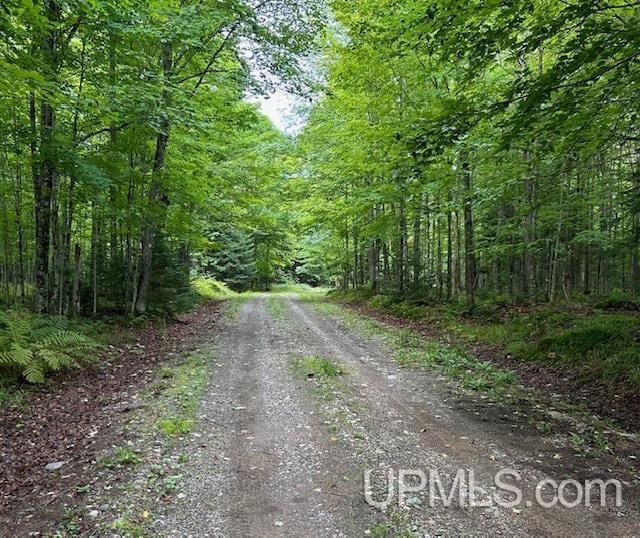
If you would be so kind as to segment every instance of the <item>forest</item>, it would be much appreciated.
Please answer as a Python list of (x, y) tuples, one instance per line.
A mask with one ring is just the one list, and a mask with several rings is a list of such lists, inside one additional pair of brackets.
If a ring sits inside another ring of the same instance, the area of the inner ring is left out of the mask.
[[(215, 278), (236, 291), (263, 290), (280, 281), (329, 286), (384, 298), (380, 301), (448, 304), (468, 314), (505, 305), (583, 304), (636, 310), (640, 291), (640, 141), (638, 100), (640, 35), (637, 3), (540, 1), (454, 3), (446, 1), (317, 1), (198, 3), (148, 2), (87, 4), (83, 2), (14, 0), (4, 4), (0, 35), (0, 172), (0, 300), (8, 310), (69, 317), (172, 315), (197, 303), (197, 279)], [(269, 95), (277, 88), (297, 97), (294, 114), (302, 128), (281, 132), (262, 111), (256, 97)]]
[(204, 271), (217, 261), (206, 255), (232, 240), (234, 253), (218, 261), (229, 274), (235, 262), (250, 273), (228, 277), (264, 286), (275, 269), (285, 264), (283, 250), (291, 246), (281, 177), (293, 171), (287, 157), (292, 142), (276, 130), (245, 97), (287, 77), (292, 88), (303, 84), (296, 54), (307, 49), (323, 14), (313, 2), (229, 2), (213, 5), (196, 2), (72, 2), (54, 0), (43, 4), (20, 0), (3, 4), (0, 28), (1, 201), (1, 292), (3, 305), (24, 305), (36, 312), (72, 316), (109, 312), (142, 314), (149, 309), (180, 308), (176, 303), (187, 301), (192, 270)]
[[(0, 521), (0, 536), (311, 536), (638, 535), (640, 418), (640, 0), (0, 0)], [(535, 477), (607, 477), (624, 485), (626, 505), (619, 506), (602, 486), (603, 507), (561, 506), (552, 517), (543, 502), (486, 512), (426, 510), (421, 491), (396, 511), (364, 506), (372, 491), (360, 491), (364, 466), (374, 462), (393, 471), (426, 462), (454, 477), (455, 467), (476, 470), (486, 489), (500, 468), (522, 469), (525, 485), (538, 496)]]
[(300, 141), (313, 196), (309, 212), (330, 234), (326, 249), (340, 285), (388, 291), (404, 296), (428, 295), (452, 301), (462, 297), (473, 308), (476, 295), (531, 301), (551, 301), (592, 295), (637, 294), (640, 283), (639, 236), (640, 155), (638, 147), (638, 4), (616, 2), (378, 2), (372, 11), (370, 2), (337, 2), (335, 12), (340, 30), (326, 46), (327, 95), (315, 105)]
[[(192, 274), (212, 272), (242, 288), (267, 287), (271, 279), (301, 273), (311, 280), (409, 297), (427, 296), (475, 305), (475, 296), (536, 301), (638, 293), (640, 284), (640, 150), (638, 146), (638, 8), (634, 3), (560, 2), (467, 3), (464, 7), (447, 2), (376, 2), (334, 2), (330, 27), (318, 37), (327, 13), (315, 3), (231, 3), (225, 8), (198, 5), (49, 2), (35, 7), (27, 0), (4, 4), (1, 51), (1, 292), (4, 305), (25, 305), (37, 312), (74, 315), (111, 311), (144, 313), (150, 305), (176, 302), (187, 292)], [(277, 131), (245, 96), (279, 82), (313, 97), (304, 131), (293, 138)], [(305, 73), (299, 58), (314, 45), (315, 77)]]

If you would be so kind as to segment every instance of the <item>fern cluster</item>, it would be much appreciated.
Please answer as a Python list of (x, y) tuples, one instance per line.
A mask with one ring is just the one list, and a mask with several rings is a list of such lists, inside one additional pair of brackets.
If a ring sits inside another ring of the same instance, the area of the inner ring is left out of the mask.
[(96, 347), (96, 343), (88, 337), (69, 329), (66, 318), (51, 316), (35, 316), (19, 312), (0, 312), (0, 369), (8, 373), (17, 373), (32, 383), (42, 383), (47, 372), (78, 366), (78, 360), (82, 351)]

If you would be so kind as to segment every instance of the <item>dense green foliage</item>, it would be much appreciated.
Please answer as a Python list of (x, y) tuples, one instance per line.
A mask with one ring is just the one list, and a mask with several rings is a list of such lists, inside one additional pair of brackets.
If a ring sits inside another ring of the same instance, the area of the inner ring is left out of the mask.
[(329, 88), (311, 112), (309, 122), (301, 138), (307, 210), (324, 239), (324, 249), (340, 287), (365, 287), (404, 297), (427, 296), (453, 300), (464, 295), (472, 308), (478, 294), (528, 300), (552, 300), (586, 294), (606, 295), (616, 290), (640, 292), (640, 103), (637, 98), (640, 83), (640, 10), (637, 3), (545, 0), (505, 2), (454, 2), (447, 0), (380, 0), (334, 1), (337, 31), (327, 42), (324, 60)]
[(109, 311), (143, 313), (150, 308), (179, 309), (187, 296), (193, 259), (226, 247), (218, 241), (220, 233), (239, 236), (252, 260), (239, 259), (243, 275), (229, 275), (236, 267), (221, 255), (204, 262), (204, 268), (221, 263), (228, 266), (211, 272), (238, 280), (238, 286), (267, 285), (278, 269), (290, 264), (290, 232), (283, 227), (277, 183), (287, 171), (287, 140), (244, 98), (280, 79), (292, 88), (301, 88), (305, 82), (299, 67), (323, 20), (320, 2), (296, 0), (286, 1), (177, 2), (170, 0), (79, 2), (72, 0), (14, 0), (1, 4), (0, 35), (0, 299), (6, 304), (22, 303), (40, 312), (75, 314)]
[[(612, 308), (636, 309), (640, 285), (640, 66), (640, 6), (636, 3), (545, 0), (502, 2), (455, 2), (448, 0), (333, 0), (329, 25), (323, 0), (239, 0), (211, 3), (146, 0), (137, 3), (12, 0), (3, 4), (0, 37), (0, 297), (5, 306), (23, 305), (41, 313), (68, 315), (185, 310), (197, 295), (213, 298), (289, 282), (368, 290), (388, 307), (414, 309), (446, 301), (477, 315), (507, 305), (575, 300), (599, 309), (605, 297)], [(509, 323), (521, 346), (518, 355), (572, 362), (580, 354), (615, 377), (627, 376), (625, 353), (637, 356), (631, 314), (592, 316), (583, 323), (533, 313)], [(315, 92), (305, 126), (297, 139), (279, 132), (247, 97), (276, 84), (301, 94)], [(67, 360), (33, 347), (34, 379)], [(6, 341), (0, 348), (5, 364), (27, 363)]]
[(43, 382), (47, 372), (77, 366), (82, 359), (86, 359), (86, 351), (96, 346), (95, 342), (80, 333), (69, 329), (67, 320), (59, 317), (34, 316), (25, 312), (0, 313), (0, 372), (3, 378), (19, 376), (33, 383)]

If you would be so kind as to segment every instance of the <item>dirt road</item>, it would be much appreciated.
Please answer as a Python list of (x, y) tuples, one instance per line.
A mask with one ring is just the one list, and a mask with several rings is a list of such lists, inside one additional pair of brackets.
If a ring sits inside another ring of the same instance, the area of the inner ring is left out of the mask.
[[(563, 481), (568, 473), (560, 459), (556, 464), (540, 457), (537, 433), (516, 428), (507, 422), (495, 425), (461, 407), (448, 381), (437, 374), (398, 367), (380, 342), (363, 336), (292, 295), (257, 296), (244, 302), (219, 336), (209, 384), (199, 412), (199, 428), (192, 436), (180, 500), (156, 521), (154, 532), (165, 536), (394, 536), (399, 535), (438, 536), (627, 536), (640, 535), (640, 524), (632, 508), (609, 505), (543, 508), (533, 502), (535, 485), (545, 477)], [(517, 471), (521, 479), (515, 483), (524, 493), (523, 502), (516, 506), (469, 507), (468, 487), (448, 507), (442, 502), (430, 502), (429, 488), (407, 495), (405, 506), (398, 507), (397, 499), (384, 511), (366, 503), (362, 479), (366, 469), (375, 470), (372, 481), (377, 501), (384, 497), (386, 472), (410, 469), (437, 474), (446, 487), (460, 469), (488, 494), (507, 501), (515, 496), (496, 487), (493, 476), (503, 468)], [(309, 356), (324, 357), (341, 366), (346, 373), (330, 384), (298, 374), (291, 365), (296, 359)]]

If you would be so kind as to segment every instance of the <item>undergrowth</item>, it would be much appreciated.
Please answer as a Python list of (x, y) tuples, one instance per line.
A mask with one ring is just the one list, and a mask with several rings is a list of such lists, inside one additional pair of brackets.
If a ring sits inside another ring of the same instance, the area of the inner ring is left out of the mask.
[[(72, 319), (61, 316), (38, 315), (23, 309), (0, 311), (0, 405), (19, 406), (23, 404), (24, 392), (21, 385), (24, 380), (30, 383), (43, 383), (51, 373), (92, 363), (96, 360), (95, 350), (102, 345), (131, 339), (131, 328), (147, 325), (152, 319), (159, 323), (163, 321), (154, 314), (138, 316), (118, 315), (103, 316), (92, 319)], [(201, 300), (237, 299), (241, 297), (222, 283), (205, 277), (198, 277), (192, 281), (192, 292)]]
[(90, 361), (92, 357), (87, 353), (98, 345), (94, 340), (83, 334), (70, 328), (70, 321), (66, 318), (54, 316), (39, 316), (23, 311), (0, 312), (0, 377), (6, 380), (14, 380), (22, 378), (31, 383), (43, 383), (47, 373), (78, 366), (83, 362)]
[(235, 296), (237, 294), (226, 286), (227, 285), (214, 279), (200, 276), (193, 279), (191, 283), (193, 288), (198, 294), (202, 298), (206, 300), (219, 300)]
[(501, 347), (510, 355), (519, 359), (580, 368), (582, 380), (598, 379), (613, 385), (625, 385), (640, 391), (640, 316), (636, 312), (638, 301), (625, 297), (592, 298), (579, 302), (530, 305), (511, 304), (495, 299), (480, 303), (471, 315), (463, 305), (414, 300), (400, 301), (386, 295), (371, 296), (360, 292), (337, 292), (332, 295), (339, 300), (363, 302), (370, 307), (406, 319), (411, 319), (458, 336), (463, 341), (482, 342)]

